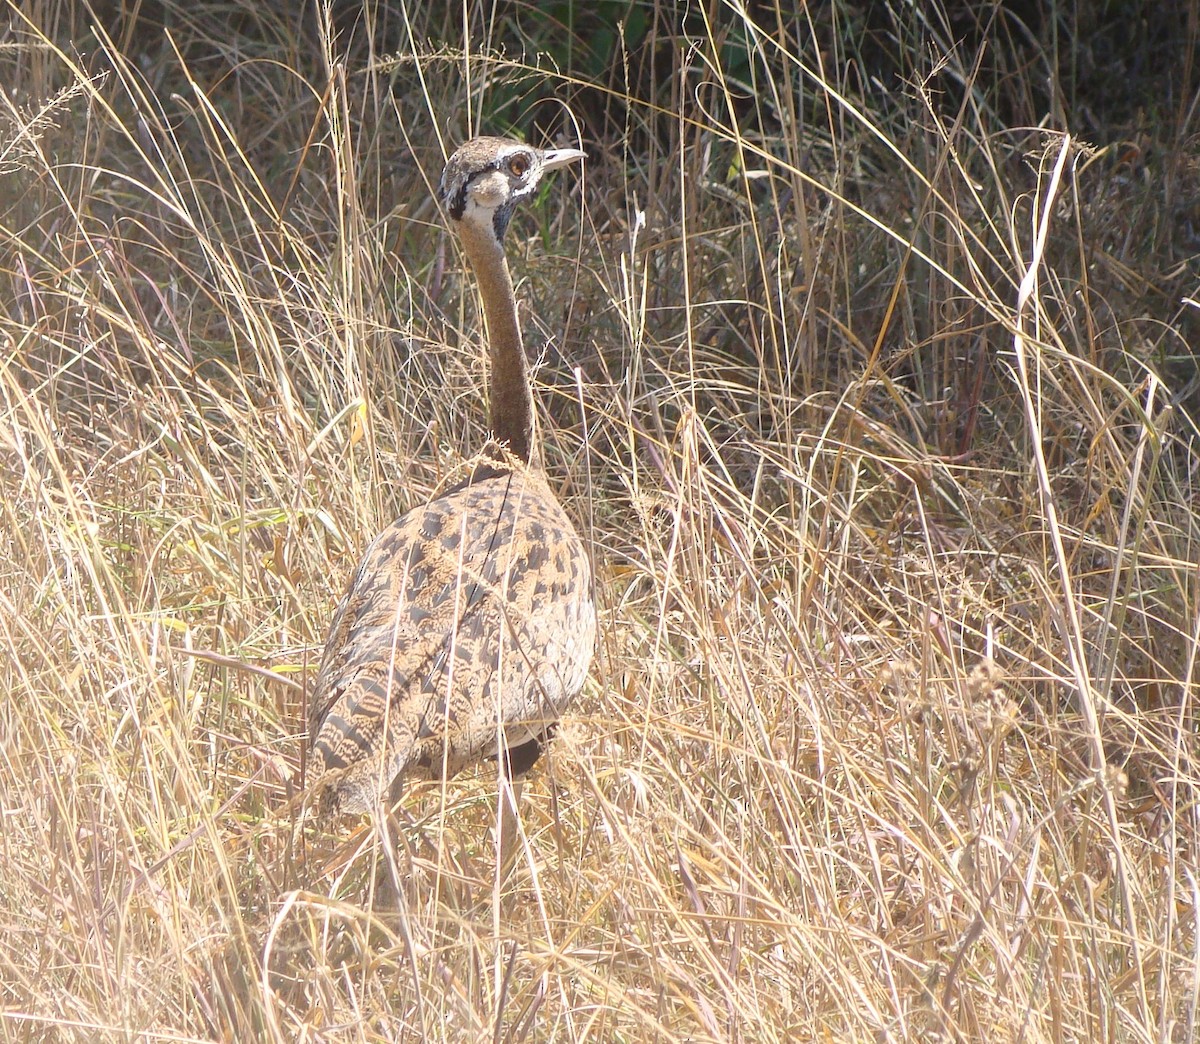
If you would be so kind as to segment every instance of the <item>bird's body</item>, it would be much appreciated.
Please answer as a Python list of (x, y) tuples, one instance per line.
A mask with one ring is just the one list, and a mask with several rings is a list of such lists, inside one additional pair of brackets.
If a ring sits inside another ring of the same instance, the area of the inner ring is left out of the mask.
[(502, 241), (514, 203), (534, 191), (542, 171), (583, 156), (570, 150), (542, 153), (506, 139), (482, 138), (465, 143), (448, 162), (440, 192), (479, 279), (490, 343), (492, 427), (500, 445), (478, 460), (465, 482), (397, 520), (370, 543), (331, 626), (310, 706), (308, 771), (321, 811), (366, 812), (404, 778), (449, 776), (477, 759), (496, 755), (511, 774), (525, 770), (537, 758), (542, 740), (582, 687), (594, 651), (595, 623), (590, 564), (584, 545), (532, 458), (532, 398)]

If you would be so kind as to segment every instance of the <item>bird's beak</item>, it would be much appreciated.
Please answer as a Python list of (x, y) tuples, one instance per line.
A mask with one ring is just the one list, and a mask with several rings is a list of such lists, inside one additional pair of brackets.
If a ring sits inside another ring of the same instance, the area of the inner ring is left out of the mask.
[(542, 158), (543, 170), (551, 170), (561, 167), (578, 160), (582, 160), (586, 157), (586, 153), (577, 149), (555, 149), (545, 151)]

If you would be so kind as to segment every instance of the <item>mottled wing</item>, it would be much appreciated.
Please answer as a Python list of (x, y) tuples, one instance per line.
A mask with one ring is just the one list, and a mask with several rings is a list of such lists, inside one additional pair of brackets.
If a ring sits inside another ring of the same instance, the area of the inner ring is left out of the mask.
[(370, 545), (337, 612), (316, 684), (310, 719), (310, 774), (331, 792), (324, 801), (345, 810), (364, 810), (398, 774), (454, 772), (471, 760), (497, 751), (498, 723), (512, 728), (502, 737), (505, 747), (541, 733), (582, 686), (595, 640), (589, 561), (573, 528), (539, 476), (513, 471), (487, 477), (402, 516)]

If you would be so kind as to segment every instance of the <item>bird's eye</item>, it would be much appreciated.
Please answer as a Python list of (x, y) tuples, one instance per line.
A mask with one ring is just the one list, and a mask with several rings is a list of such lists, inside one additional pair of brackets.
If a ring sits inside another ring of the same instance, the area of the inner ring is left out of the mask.
[(519, 178), (524, 176), (529, 170), (531, 165), (528, 156), (521, 153), (517, 153), (508, 159), (507, 167), (512, 175)]

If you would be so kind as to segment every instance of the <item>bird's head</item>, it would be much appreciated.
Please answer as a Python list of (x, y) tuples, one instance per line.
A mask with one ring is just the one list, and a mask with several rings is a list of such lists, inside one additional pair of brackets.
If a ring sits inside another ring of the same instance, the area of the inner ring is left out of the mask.
[(584, 158), (586, 153), (576, 149), (540, 150), (510, 139), (491, 137), (476, 137), (461, 145), (446, 163), (437, 193), (452, 221), (491, 227), (497, 240), (502, 240), (515, 205), (533, 193), (545, 172)]

